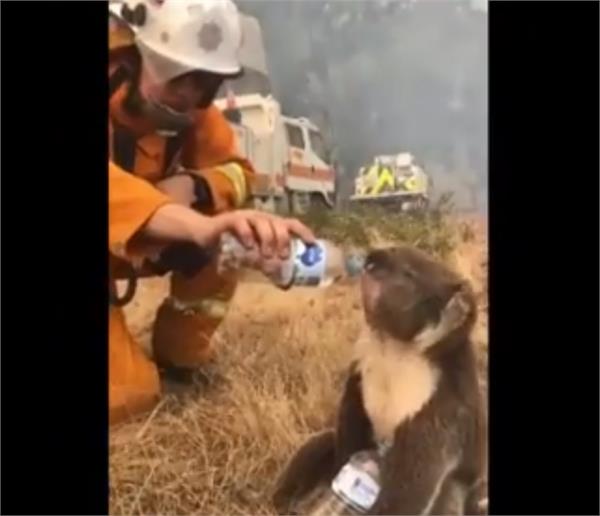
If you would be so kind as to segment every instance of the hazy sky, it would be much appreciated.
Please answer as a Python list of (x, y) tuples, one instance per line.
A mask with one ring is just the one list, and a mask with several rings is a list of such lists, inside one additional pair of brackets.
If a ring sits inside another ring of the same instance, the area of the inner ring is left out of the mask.
[(330, 1), (314, 0), (276, 1), (239, 0), (241, 11), (258, 17), (263, 29), (268, 63), (275, 95), (281, 101), (285, 112), (293, 116), (308, 116), (326, 131), (337, 146), (346, 179), (344, 183), (347, 192), (359, 166), (377, 154), (411, 151), (431, 174), (437, 191), (455, 190), (457, 203), (485, 208), (487, 193), (487, 2), (479, 0), (414, 0), (410, 1), (344, 0)]

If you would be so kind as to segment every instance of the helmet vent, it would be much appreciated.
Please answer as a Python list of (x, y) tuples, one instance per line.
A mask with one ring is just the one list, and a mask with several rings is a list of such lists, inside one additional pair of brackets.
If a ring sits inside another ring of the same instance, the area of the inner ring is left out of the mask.
[(201, 28), (198, 34), (198, 43), (199, 47), (208, 52), (215, 51), (220, 45), (223, 40), (222, 31), (218, 24), (211, 22), (206, 22)]

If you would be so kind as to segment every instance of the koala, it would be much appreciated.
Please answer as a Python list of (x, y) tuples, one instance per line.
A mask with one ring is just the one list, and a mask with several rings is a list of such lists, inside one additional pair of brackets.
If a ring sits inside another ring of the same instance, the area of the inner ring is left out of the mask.
[(288, 514), (298, 502), (320, 487), (328, 485), (354, 453), (363, 450), (382, 450), (380, 462), (380, 491), (368, 514), (406, 515), (425, 514), (486, 514), (486, 430), (481, 397), (478, 384), (475, 355), (469, 335), (476, 318), (476, 301), (470, 285), (447, 267), (420, 251), (408, 246), (373, 251), (367, 256), (361, 280), (364, 326), (354, 345), (354, 355), (341, 399), (335, 429), (322, 432), (305, 443), (292, 459), (278, 481), (272, 501), (278, 512)]

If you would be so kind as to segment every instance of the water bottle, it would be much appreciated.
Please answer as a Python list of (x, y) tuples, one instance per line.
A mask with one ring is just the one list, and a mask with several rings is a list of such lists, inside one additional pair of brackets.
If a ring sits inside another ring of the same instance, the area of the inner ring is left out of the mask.
[[(315, 244), (308, 245), (298, 238), (294, 238), (291, 242), (290, 257), (282, 263), (280, 268), (267, 276), (275, 284), (283, 288), (294, 286), (306, 286), (325, 287), (344, 277), (353, 277), (358, 275), (362, 270), (364, 259), (360, 253), (346, 253), (339, 247), (327, 240), (317, 240)], [(222, 236), (220, 244), (219, 266), (220, 270), (243, 268), (248, 264), (255, 263), (258, 254), (258, 250), (249, 250), (232, 235), (228, 233)]]
[(380, 491), (379, 462), (381, 457), (376, 450), (364, 450), (354, 454), (342, 468), (332, 482), (328, 490), (320, 498), (307, 513), (308, 516), (339, 516), (348, 514), (357, 515), (367, 514), (374, 504)]

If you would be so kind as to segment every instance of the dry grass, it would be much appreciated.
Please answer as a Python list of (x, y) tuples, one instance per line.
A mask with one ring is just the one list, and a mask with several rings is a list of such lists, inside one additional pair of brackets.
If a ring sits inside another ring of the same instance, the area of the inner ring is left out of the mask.
[(425, 212), (421, 213), (407, 214), (394, 209), (375, 206), (360, 206), (341, 211), (330, 211), (316, 210), (301, 218), (322, 238), (327, 238), (348, 247), (353, 246), (363, 247), (379, 243), (399, 241), (413, 245), (439, 258), (447, 259), (465, 231), (458, 231), (450, 216), (454, 210), (451, 194), (440, 196), (437, 203)]
[(146, 426), (145, 419), (116, 429), (111, 434), (111, 514), (253, 514), (270, 512), (268, 500), (272, 484), (284, 462), (307, 437), (327, 424), (334, 413), (351, 343), (358, 330), (360, 311), (354, 288), (336, 287), (326, 292), (295, 292), (293, 305), (283, 294), (266, 285), (248, 284), (241, 287), (233, 308), (217, 339), (218, 359), (209, 372), (210, 384), (181, 402), (168, 398)]
[[(230, 313), (218, 334), (215, 344), (219, 352), (216, 362), (207, 370), (208, 385), (200, 385), (183, 400), (166, 397), (153, 414), (111, 430), (110, 463), (111, 487), (110, 514), (273, 514), (269, 499), (277, 475), (291, 455), (308, 436), (331, 424), (352, 345), (362, 320), (357, 288), (354, 284), (338, 285), (326, 290), (297, 289), (285, 294), (261, 283), (244, 283), (239, 289)], [(164, 292), (164, 280), (150, 280), (128, 313), (133, 329), (142, 340), (147, 340), (149, 323), (154, 307)], [(469, 238), (464, 252), (454, 253), (452, 264), (475, 282), (485, 308), (486, 289), (481, 242)], [(482, 354), (482, 369), (487, 365), (487, 324), (476, 329), (475, 341)]]

